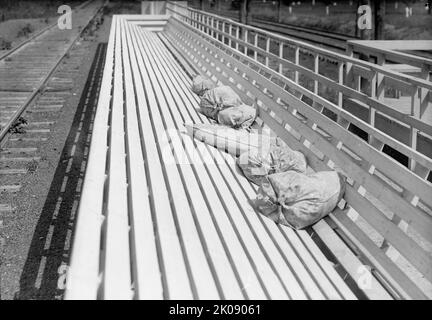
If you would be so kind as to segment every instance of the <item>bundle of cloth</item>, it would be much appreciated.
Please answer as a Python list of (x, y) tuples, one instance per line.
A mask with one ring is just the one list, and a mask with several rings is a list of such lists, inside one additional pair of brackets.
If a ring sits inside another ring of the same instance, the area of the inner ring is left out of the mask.
[(206, 116), (216, 121), (220, 124), (233, 128), (248, 128), (252, 125), (256, 118), (256, 110), (254, 107), (244, 104), (236, 92), (230, 87), (225, 85), (217, 86), (209, 79), (198, 74), (193, 80), (192, 85), (192, 91), (201, 98), (199, 111)]
[(346, 178), (335, 171), (325, 171), (314, 173), (307, 173), (307, 162), (305, 156), (300, 152), (292, 149), (279, 138), (238, 129), (250, 127), (257, 117), (255, 109), (244, 104), (234, 90), (228, 86), (215, 86), (211, 80), (201, 76), (196, 76), (193, 80), (192, 91), (201, 97), (200, 110), (206, 116), (217, 121), (220, 125), (199, 124), (187, 125), (187, 132), (193, 137), (237, 156), (237, 164), (247, 179), (258, 186), (258, 193), (254, 203), (259, 212), (276, 222), (297, 229), (302, 229), (312, 225), (333, 211), (341, 200), (345, 191)]

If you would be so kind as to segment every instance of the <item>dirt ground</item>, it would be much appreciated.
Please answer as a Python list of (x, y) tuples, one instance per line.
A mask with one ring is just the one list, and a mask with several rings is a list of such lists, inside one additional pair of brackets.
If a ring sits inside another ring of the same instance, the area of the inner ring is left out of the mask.
[[(64, 3), (64, 1), (58, 0), (38, 0), (34, 1), (26, 0), (11, 1), (9, 0), (0, 0), (0, 55), (5, 52), (14, 47), (21, 42), (27, 39), (48, 26), (56, 22), (56, 19), (61, 15), (57, 13), (57, 8)], [(82, 3), (82, 0), (67, 1), (72, 8)]]
[[(111, 15), (115, 13), (139, 13), (140, 7), (136, 4), (112, 2), (105, 11), (104, 22), (92, 37), (87, 37), (75, 44), (70, 53), (71, 58), (78, 51), (82, 52), (83, 48), (87, 51), (80, 65), (78, 76), (74, 79), (72, 92), (59, 113), (48, 140), (41, 147), (40, 154), (43, 155), (36, 170), (25, 175), (21, 180), (22, 190), (14, 196), (13, 203), (15, 208), (12, 216), (8, 217), (1, 230), (5, 243), (2, 255), (0, 251), (0, 300), (19, 299), (63, 299), (65, 267), (69, 257), (69, 250), (74, 224), (73, 213), (76, 209), (77, 199), (82, 181), (89, 136), (85, 135), (75, 144), (73, 139), (79, 126), (78, 115), (86, 115), (82, 131), (86, 133), (91, 132), (92, 111), (97, 102), (95, 97), (98, 93), (92, 92), (93, 99), (86, 113), (82, 113), (82, 105), (86, 98), (81, 95), (88, 90), (89, 74), (93, 69), (96, 56), (105, 56), (99, 52), (108, 39), (111, 22)], [(75, 154), (71, 172), (69, 176), (71, 190), (63, 190), (64, 172), (73, 149)], [(56, 207), (60, 196), (62, 207), (58, 213)], [(48, 240), (52, 244), (48, 249), (44, 245)]]

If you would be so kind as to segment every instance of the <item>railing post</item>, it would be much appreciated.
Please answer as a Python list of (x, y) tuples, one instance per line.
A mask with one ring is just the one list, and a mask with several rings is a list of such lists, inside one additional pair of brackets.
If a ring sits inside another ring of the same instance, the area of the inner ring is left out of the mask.
[(222, 32), (223, 30), (222, 35), (222, 41), (225, 45), (225, 21), (223, 21), (222, 24)]
[(248, 46), (246, 45), (248, 42), (248, 30), (246, 29), (244, 29), (244, 40), (246, 44), (244, 46), (244, 54), (247, 55), (248, 50)]
[[(353, 82), (353, 64), (349, 62), (347, 62), (346, 67), (346, 71), (345, 84), (350, 87), (352, 87), (351, 86)], [(347, 44), (346, 51), (346, 55), (351, 58), (355, 57), (354, 56), (354, 54), (353, 45), (348, 42)]]
[[(254, 39), (254, 47), (258, 47), (258, 34), (255, 30)], [(257, 60), (257, 52), (255, 49), (254, 54), (254, 60), (258, 61)]]
[(266, 40), (266, 49), (265, 49), (267, 54), (265, 58), (265, 64), (268, 68), (269, 64), (269, 59), (268, 55), (270, 50), (270, 39), (269, 36)]
[[(415, 86), (411, 94), (411, 115), (415, 118), (420, 119), (420, 102), (421, 92), (420, 88), (419, 88)], [(418, 130), (411, 126), (410, 129), (410, 145), (412, 149), (417, 150), (417, 138)], [(410, 170), (414, 170), (415, 168), (415, 162), (414, 160), (410, 158), (409, 161), (409, 166)]]
[[(432, 92), (425, 88), (421, 88), (420, 97), (420, 118), (418, 119), (421, 119), (422, 115), (425, 114), (427, 108), (428, 108), (430, 97), (429, 99), (429, 94), (432, 94)], [(431, 81), (431, 73), (432, 71), (430, 66), (425, 64), (422, 68), (421, 75), (421, 77), (427, 81)]]
[[(384, 75), (376, 71), (371, 81), (371, 98), (375, 98), (381, 102), (384, 98), (385, 85), (384, 80)], [(375, 127), (376, 109), (369, 105), (369, 122), (372, 127)], [(377, 65), (383, 66), (385, 62), (385, 56), (380, 53), (377, 57)], [(374, 136), (369, 136), (369, 143), (376, 146), (377, 141), (374, 141)], [(383, 146), (378, 145), (377, 148), (381, 149)], [(360, 82), (360, 86), (359, 90), (361, 90), (361, 80)]]
[(229, 47), (232, 47), (232, 38), (231, 40), (232, 32), (232, 24), (229, 24), (229, 28), (228, 32), (230, 37), (229, 36), (228, 43)]
[[(283, 42), (279, 42), (279, 58), (282, 59), (283, 59), (283, 54), (284, 46)], [(279, 63), (279, 67), (278, 71), (282, 76), (283, 74), (283, 64), (281, 63)]]
[[(300, 49), (298, 46), (295, 46), (295, 54), (294, 63), (297, 65), (299, 65), (299, 61)], [(295, 83), (299, 84), (299, 73), (296, 69), (295, 74), (295, 78), (294, 76)]]
[[(341, 85), (343, 85), (344, 81), (344, 62), (340, 61), (338, 63), (338, 83)], [(339, 91), (338, 94), (338, 104), (339, 108), (342, 108), (343, 104), (343, 93)]]
[(238, 50), (239, 50), (239, 44), (238, 42), (239, 38), (239, 34), (240, 28), (237, 24), (236, 29), (236, 40), (235, 49)]
[[(314, 73), (318, 75), (319, 73), (319, 54), (314, 54)], [(314, 94), (318, 96), (319, 84), (318, 80), (314, 80), (314, 91), (313, 89)], [(322, 112), (323, 108), (323, 106), (319, 106), (315, 101), (311, 104), (320, 112)], [(316, 123), (313, 123), (312, 125), (312, 129), (315, 130), (317, 127)]]

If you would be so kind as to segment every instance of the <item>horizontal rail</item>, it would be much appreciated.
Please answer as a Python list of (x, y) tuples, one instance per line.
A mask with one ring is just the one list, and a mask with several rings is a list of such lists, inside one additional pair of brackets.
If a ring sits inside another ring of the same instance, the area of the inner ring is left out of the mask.
[[(413, 241), (389, 218), (382, 212), (383, 208), (365, 196), (363, 187), (390, 210), (404, 219), (426, 239), (431, 242), (430, 229), (432, 223), (430, 215), (409, 204), (409, 199), (394, 190), (370, 172), (370, 168), (360, 161), (352, 161), (346, 152), (338, 147), (339, 141), (371, 164), (375, 165), (387, 175), (397, 179), (398, 173), (405, 176), (398, 182), (405, 182), (406, 191), (413, 190), (423, 192), (422, 198), (427, 198), (431, 191), (431, 184), (420, 179), (399, 164), (384, 159), (384, 155), (373, 149), (371, 145), (348, 132), (345, 125), (334, 123), (303, 102), (289, 101), (296, 98), (253, 70), (248, 64), (253, 59), (223, 44), (218, 38), (204, 31), (198, 30), (186, 22), (173, 18), (172, 31), (197, 60), (201, 63), (204, 72), (220, 75), (228, 82), (233, 84), (233, 88), (248, 96), (252, 95), (259, 99), (259, 103), (264, 104), (263, 118), (272, 124), (272, 128), (279, 136), (284, 137), (296, 147), (306, 152), (311, 166), (315, 169), (326, 170), (332, 160), (355, 181), (347, 186), (346, 199), (349, 205), (362, 216), (387, 240), (399, 250), (430, 280), (432, 275), (430, 267), (431, 257)], [(373, 249), (381, 254), (378, 263), (387, 264), (386, 269), (393, 264), (384, 253), (385, 249), (377, 247), (365, 235), (360, 244), (369, 243), (366, 251)], [(348, 219), (343, 220), (347, 213), (331, 215), (338, 223), (342, 221), (345, 229)], [(288, 102), (288, 111), (275, 101), (277, 97)], [(334, 139), (320, 135), (317, 129), (324, 129)], [(304, 143), (318, 148), (324, 155), (320, 156)], [(294, 110), (307, 117), (304, 121), (296, 118)], [(400, 282), (400, 276), (394, 267), (393, 272)], [(263, 91), (263, 87), (271, 91), (272, 97)], [(346, 231), (351, 234), (354, 230), (350, 225)], [(414, 289), (410, 294), (416, 295), (418, 289)], [(371, 257), (376, 260), (377, 255)], [(286, 128), (287, 123), (291, 128)]]
[[(170, 5), (174, 7), (179, 7), (187, 11), (191, 14), (192, 12), (205, 17), (210, 17), (219, 21), (231, 24), (233, 26), (248, 30), (257, 33), (262, 34), (263, 37), (272, 39), (278, 41), (310, 51), (312, 53), (319, 54), (333, 59), (340, 62), (350, 63), (356, 65), (364, 67), (382, 74), (402, 80), (414, 85), (432, 90), (432, 83), (415, 77), (392, 71), (369, 62), (321, 48), (302, 41), (295, 40), (291, 38), (258, 28), (240, 23), (228, 18), (222, 17), (217, 15), (178, 4), (168, 1), (167, 4), (167, 10), (179, 14)], [(188, 17), (192, 20), (196, 21), (198, 20)]]
[[(430, 70), (432, 67), (432, 60), (425, 57), (418, 56), (404, 52), (398, 50), (410, 51), (411, 50), (417, 50), (415, 46), (411, 41), (407, 41), (407, 44), (403, 45), (399, 45), (397, 40), (395, 46), (380, 44), (386, 42), (382, 41), (353, 40), (349, 40), (347, 44), (348, 46), (352, 46), (354, 51), (372, 55), (383, 54), (386, 58), (386, 60), (399, 63), (404, 63), (421, 68), (428, 67)], [(426, 45), (421, 47), (420, 46), (418, 50), (432, 51), (432, 41), (424, 41)]]
[[(258, 47), (256, 42), (253, 44), (239, 38), (238, 34), (232, 36), (232, 27), (229, 33), (214, 26), (214, 21), (209, 22), (201, 17), (192, 18), (191, 13), (187, 15), (178, 12), (177, 15), (187, 21), (191, 25), (202, 30), (204, 29), (214, 37), (219, 38), (221, 35), (223, 39), (228, 39), (230, 46), (234, 41), (236, 49), (241, 45), (255, 52), (255, 61), (257, 53), (266, 56), (266, 67), (270, 58), (281, 66), (286, 66), (297, 73), (299, 72), (305, 76), (315, 81), (315, 86), (317, 89), (319, 83), (325, 84), (339, 93), (339, 106), (342, 102), (343, 96), (362, 102), (372, 112), (376, 110), (397, 120), (432, 137), (432, 125), (426, 123), (420, 119), (420, 114), (408, 114), (401, 112), (394, 108), (385, 104), (379, 97), (370, 96), (360, 91), (360, 88), (352, 88), (344, 84), (344, 75), (340, 73), (338, 83), (318, 72), (318, 54), (314, 52), (315, 62), (315, 70), (311, 70), (300, 65), (298, 61), (292, 62), (269, 51), (269, 40), (267, 40), (267, 45), (265, 49)], [(387, 76), (381, 74), (387, 81), (382, 84), (395, 83), (399, 85), (405, 84), (408, 87), (402, 91), (408, 91), (413, 97), (414, 103), (417, 99), (416, 95), (418, 88), (410, 83)], [(358, 67), (370, 73), (372, 77), (376, 76), (376, 72), (363, 67)], [(413, 141), (412, 146), (415, 150), (416, 148)], [(167, 5), (168, 10), (172, 9)], [(297, 76), (296, 77), (296, 83), (298, 83)], [(388, 80), (394, 79), (394, 82)]]

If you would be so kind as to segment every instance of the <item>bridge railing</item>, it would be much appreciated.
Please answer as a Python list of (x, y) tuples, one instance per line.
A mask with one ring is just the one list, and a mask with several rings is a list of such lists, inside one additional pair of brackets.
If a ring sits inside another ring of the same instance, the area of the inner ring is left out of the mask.
[[(395, 71), (380, 65), (335, 52), (257, 28), (239, 23), (227, 18), (191, 8), (174, 2), (167, 1), (167, 12), (234, 49), (240, 54), (253, 59), (258, 63), (252, 68), (259, 68), (270, 77), (283, 81), (285, 89), (294, 92), (303, 100), (341, 124), (348, 122), (351, 130), (360, 130), (373, 146), (382, 151), (386, 145), (408, 157), (408, 166), (425, 179), (431, 170), (432, 144), (432, 110), (430, 106), (432, 101), (432, 82)], [(395, 139), (389, 139), (383, 135), (378, 141), (370, 129), (362, 125), (357, 118)], [(402, 92), (402, 99), (391, 99), (392, 91)], [(403, 142), (398, 144), (395, 140)]]
[[(171, 2), (167, 2), (167, 12), (175, 15), (196, 28), (203, 31), (235, 49), (240, 53), (250, 55), (257, 61), (283, 75), (288, 75), (295, 85), (289, 86), (309, 98), (316, 107), (323, 109), (346, 108), (350, 106), (350, 112), (367, 121), (373, 126), (397, 138), (415, 150), (419, 150), (417, 141), (419, 133), (422, 140), (426, 140), (429, 145), (432, 134), (432, 119), (430, 106), (432, 101), (432, 82), (395, 71), (371, 62), (358, 59), (352, 56), (341, 54), (303, 42), (257, 28), (239, 23), (233, 20)], [(404, 100), (391, 99), (394, 91), (400, 92)], [(377, 116), (385, 119), (385, 124), (377, 123)], [(406, 133), (403, 139), (399, 138), (400, 129)], [(291, 52), (293, 57), (288, 57)]]
[[(334, 120), (338, 126), (346, 130), (359, 130), (367, 135), (362, 137), (367, 141), (372, 150), (389, 154), (388, 150), (393, 149), (407, 158), (406, 164), (411, 174), (404, 178), (387, 172), (381, 180), (386, 187), (397, 186), (401, 187), (403, 199), (416, 207), (423, 215), (427, 216), (431, 206), (415, 195), (430, 188), (431, 184), (426, 180), (431, 173), (432, 167), (431, 154), (425, 155), (431, 149), (432, 123), (424, 121), (419, 113), (421, 90), (430, 90), (432, 84), (425, 80), (415, 78), (366, 61), (336, 53), (252, 27), (197, 10), (182, 7), (182, 10), (187, 10), (187, 14), (181, 13), (175, 4), (167, 2), (167, 14), (174, 13), (176, 18), (205, 34), (239, 62), (239, 67), (233, 66), (241, 74), (240, 64), (244, 64), (263, 75), (280, 87), (297, 97), (300, 104), (305, 103)], [(407, 113), (389, 104), (385, 98), (385, 85), (407, 92), (411, 110)], [(354, 157), (353, 162), (357, 163), (371, 174), (381, 176), (387, 168), (379, 162), (371, 163)], [(323, 59), (331, 59), (337, 72), (335, 77), (329, 76), (330, 72), (327, 64), (327, 75), (320, 69)], [(396, 214), (391, 221), (406, 231), (408, 225)], [(323, 85), (336, 92), (336, 98), (327, 97), (322, 89)], [(286, 53), (288, 46), (294, 50), (294, 61), (287, 60)], [(368, 93), (362, 81), (358, 79), (358, 75), (371, 81)], [(306, 58), (313, 56), (313, 66), (304, 66)], [(273, 96), (278, 92), (270, 88), (263, 90)], [(313, 127), (317, 130), (332, 131), (327, 127)], [(305, 77), (311, 79), (312, 85), (302, 82)], [(346, 147), (356, 153), (356, 147), (352, 145)], [(272, 44), (276, 44), (277, 54), (274, 51)], [(415, 183), (424, 184), (420, 189)], [(296, 114), (302, 118), (301, 111)], [(263, 41), (266, 47), (260, 47)], [(286, 102), (281, 98), (279, 102)], [(351, 102), (355, 107), (350, 107)]]

